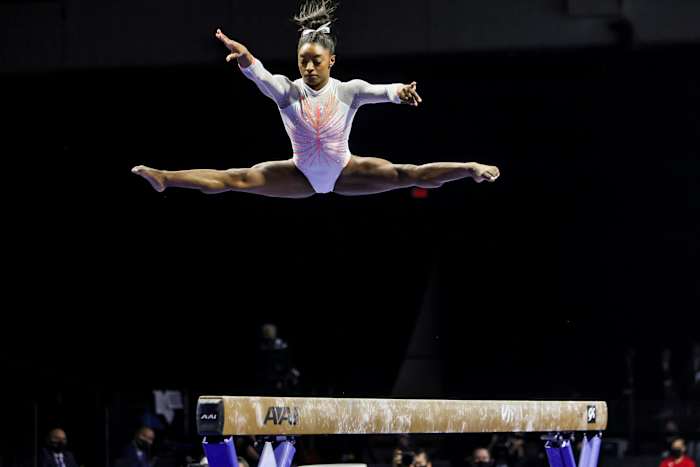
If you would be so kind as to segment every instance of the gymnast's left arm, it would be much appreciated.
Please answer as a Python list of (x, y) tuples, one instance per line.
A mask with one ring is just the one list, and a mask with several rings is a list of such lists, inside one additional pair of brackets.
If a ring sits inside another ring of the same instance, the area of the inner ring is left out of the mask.
[(346, 84), (353, 95), (353, 107), (359, 107), (365, 104), (392, 102), (399, 104), (408, 104), (412, 106), (417, 106), (423, 101), (417, 92), (417, 83), (413, 82), (409, 84), (399, 84), (381, 85), (371, 84), (362, 80), (357, 79), (348, 82)]

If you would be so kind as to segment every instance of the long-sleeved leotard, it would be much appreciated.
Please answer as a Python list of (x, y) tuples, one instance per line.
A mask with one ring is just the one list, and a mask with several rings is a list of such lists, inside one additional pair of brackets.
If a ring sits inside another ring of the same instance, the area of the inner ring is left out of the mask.
[(364, 104), (389, 102), (401, 103), (398, 92), (402, 84), (380, 85), (373, 85), (361, 80), (342, 82), (332, 78), (321, 90), (315, 91), (300, 79), (293, 82), (283, 75), (274, 75), (267, 71), (259, 60), (255, 60), (248, 68), (241, 68), (245, 76), (252, 80), (264, 94), (274, 100), (278, 107), (286, 130), (290, 138), (293, 152), (293, 162), (307, 178), (317, 193), (327, 193), (332, 191), (339, 176), (351, 157), (348, 142), (353, 120), (358, 108)]

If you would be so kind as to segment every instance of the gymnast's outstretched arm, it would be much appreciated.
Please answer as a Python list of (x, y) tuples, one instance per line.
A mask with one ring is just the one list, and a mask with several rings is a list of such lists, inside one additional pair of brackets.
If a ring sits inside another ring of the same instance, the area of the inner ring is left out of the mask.
[(412, 106), (417, 106), (422, 103), (422, 99), (417, 92), (417, 84), (415, 81), (409, 84), (397, 84), (383, 85), (371, 84), (363, 80), (355, 79), (342, 84), (341, 92), (348, 93), (351, 97), (352, 107), (357, 108), (366, 104), (386, 103), (390, 102), (400, 104), (408, 104)]
[(290, 98), (294, 89), (291, 80), (285, 76), (281, 75), (274, 75), (264, 68), (260, 60), (256, 59), (244, 45), (227, 37), (220, 29), (217, 29), (216, 36), (231, 52), (226, 58), (227, 63), (235, 59), (242, 72), (257, 85), (261, 92), (276, 102), (280, 108), (284, 108), (290, 104)]

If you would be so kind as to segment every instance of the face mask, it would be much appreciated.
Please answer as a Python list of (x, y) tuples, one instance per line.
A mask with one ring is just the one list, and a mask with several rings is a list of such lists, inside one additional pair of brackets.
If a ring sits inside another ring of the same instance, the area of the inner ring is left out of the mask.
[(682, 450), (678, 449), (671, 449), (670, 452), (671, 456), (674, 458), (678, 459), (682, 457), (683, 455), (683, 454)]
[(136, 439), (136, 444), (139, 449), (143, 451), (148, 451), (150, 448), (151, 447), (149, 443), (141, 439)]
[(66, 446), (66, 443), (60, 442), (52, 442), (54, 443), (49, 443), (49, 447), (53, 452), (57, 453), (61, 453), (65, 450)]

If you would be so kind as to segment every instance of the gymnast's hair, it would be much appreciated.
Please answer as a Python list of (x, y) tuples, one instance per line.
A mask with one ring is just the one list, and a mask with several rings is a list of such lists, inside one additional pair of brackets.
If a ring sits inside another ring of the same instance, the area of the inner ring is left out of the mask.
[[(293, 21), (297, 24), (302, 35), (299, 40), (297, 51), (305, 44), (310, 43), (315, 43), (320, 45), (329, 50), (331, 54), (335, 53), (337, 38), (335, 34), (316, 30), (327, 24), (335, 21), (334, 13), (337, 7), (337, 3), (333, 0), (306, 0), (302, 5), (298, 14), (294, 16)], [(304, 30), (312, 30), (315, 32), (304, 34)]]

